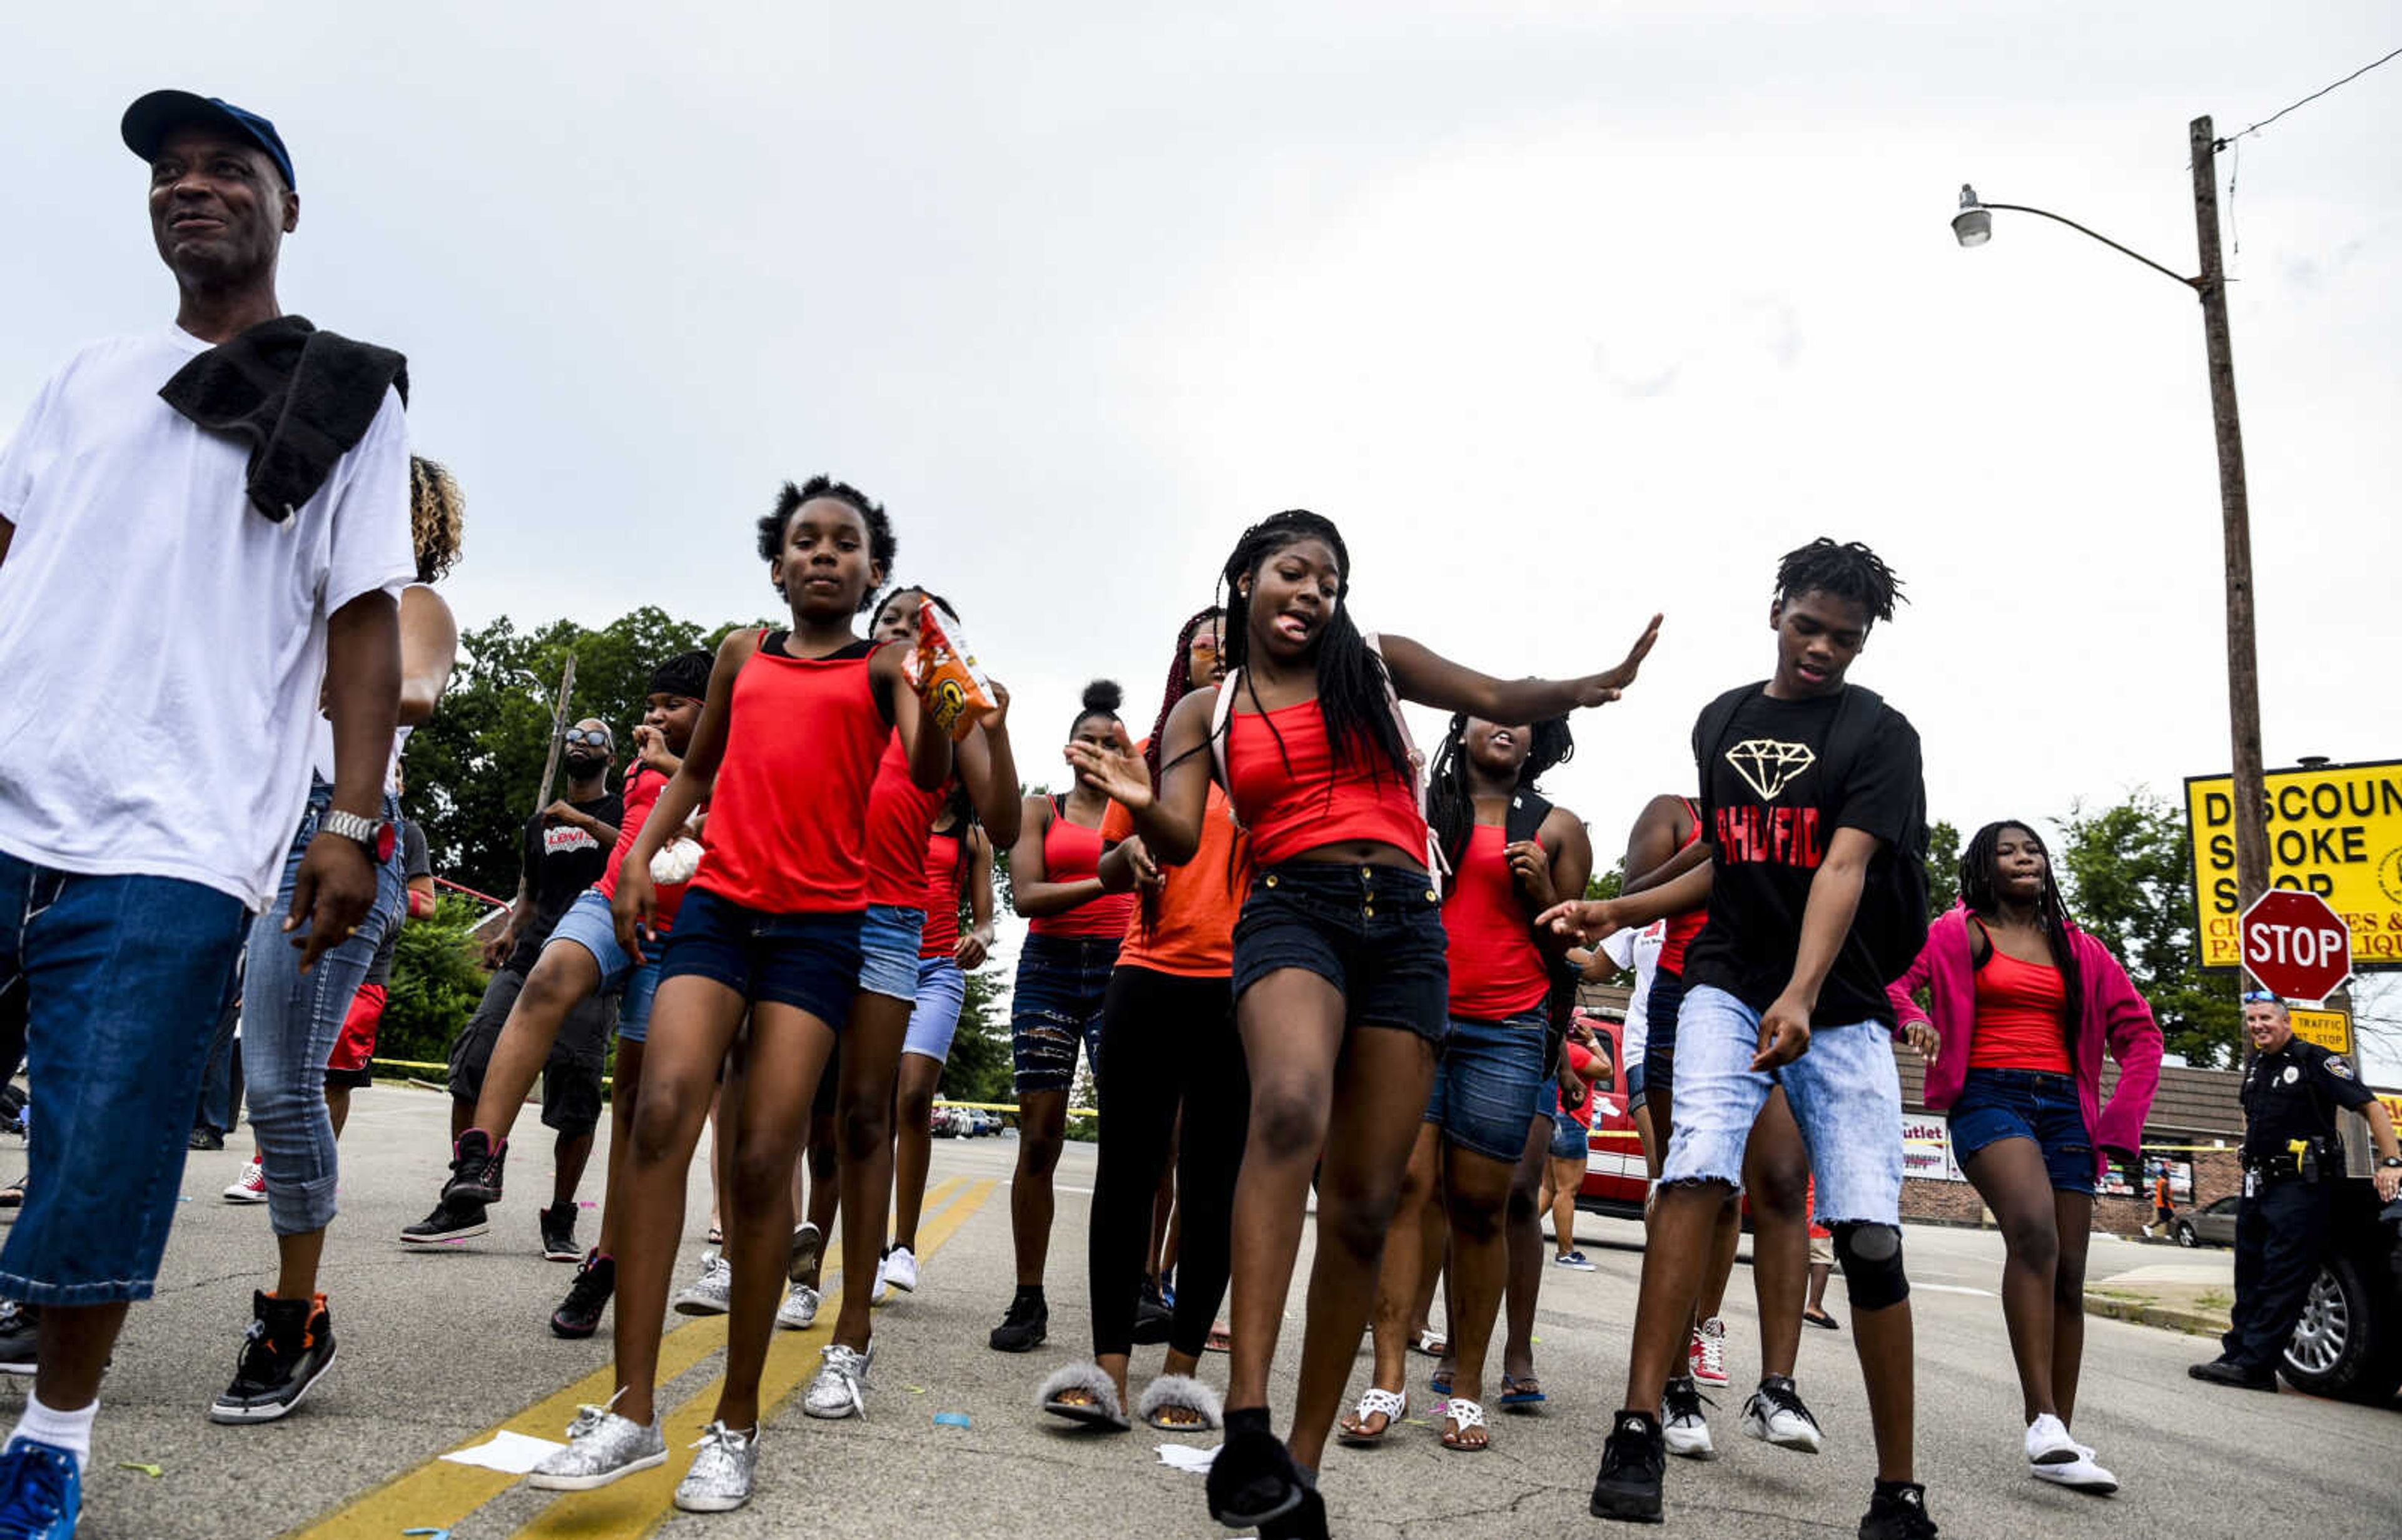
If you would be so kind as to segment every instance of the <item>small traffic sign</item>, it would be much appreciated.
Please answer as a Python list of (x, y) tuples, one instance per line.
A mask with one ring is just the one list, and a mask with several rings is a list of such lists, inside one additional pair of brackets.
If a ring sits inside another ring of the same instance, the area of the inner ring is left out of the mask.
[(2342, 985), (2351, 973), (2351, 933), (2344, 920), (2314, 893), (2272, 887), (2242, 914), (2240, 933), (2243, 966), (2265, 988), (2287, 999), (2323, 1000)]

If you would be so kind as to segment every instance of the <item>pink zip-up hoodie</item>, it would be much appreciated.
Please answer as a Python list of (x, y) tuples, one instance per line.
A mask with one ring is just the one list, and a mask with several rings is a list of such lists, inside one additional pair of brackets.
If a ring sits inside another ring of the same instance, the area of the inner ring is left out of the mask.
[[(2081, 979), (2083, 997), (2074, 1065), (2084, 1121), (2093, 1144), (2098, 1177), (2106, 1164), (2104, 1148), (2136, 1150), (2159, 1081), (2163, 1039), (2150, 1010), (2108, 948), (2070, 923), (2067, 928)], [(1909, 970), (1887, 988), (1897, 1017), (1896, 1037), (1914, 1022), (1929, 1022), (1942, 1038), (1940, 1052), (1925, 1072), (1924, 1101), (1932, 1111), (1949, 1109), (1962, 1091), (1970, 1062), (1976, 1017), (1974, 969), (1967, 928), (1968, 911), (1963, 903), (1931, 924), (1926, 944)], [(2108, 1107), (2100, 1104), (2100, 1083), (2105, 1049), (2121, 1070)], [(1921, 983), (1929, 986), (1933, 1018), (1911, 997)]]

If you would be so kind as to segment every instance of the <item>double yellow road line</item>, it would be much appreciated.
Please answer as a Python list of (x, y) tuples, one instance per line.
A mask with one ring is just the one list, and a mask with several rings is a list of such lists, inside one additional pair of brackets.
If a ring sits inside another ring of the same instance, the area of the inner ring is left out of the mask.
[[(384, 1540), (407, 1529), (453, 1527), (519, 1482), (518, 1477), (443, 1460), (437, 1455), (286, 1535), (285, 1540)], [(637, 1536), (652, 1534), (670, 1512), (671, 1494), (688, 1461), (671, 1458), (668, 1464), (595, 1491), (562, 1494), (517, 1533), (521, 1537)], [(762, 1423), (771, 1420), (815, 1368), (841, 1306), (839, 1290), (826, 1293), (815, 1327), (804, 1332), (779, 1331), (771, 1345), (761, 1386)], [(471, 1448), (504, 1430), (557, 1441), (580, 1405), (606, 1403), (614, 1385), (614, 1366), (605, 1366), (453, 1446)], [(918, 1254), (930, 1258), (982, 1207), (999, 1183), (953, 1177), (928, 1192)], [(669, 1330), (662, 1340), (656, 1382), (663, 1386), (725, 1346), (726, 1318), (714, 1315)], [(690, 1396), (658, 1412), (661, 1430), (697, 1428), (705, 1423), (723, 1386), (722, 1369)], [(840, 1247), (830, 1248), (824, 1265), (830, 1271), (840, 1264)]]

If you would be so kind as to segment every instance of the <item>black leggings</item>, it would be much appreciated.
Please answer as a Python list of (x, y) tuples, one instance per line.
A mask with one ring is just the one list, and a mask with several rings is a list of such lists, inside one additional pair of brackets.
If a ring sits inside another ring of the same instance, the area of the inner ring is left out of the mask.
[(1110, 1088), (1100, 1121), (1097, 1171), (1088, 1234), (1088, 1277), (1096, 1355), (1130, 1354), (1139, 1292), (1147, 1271), (1154, 1203), (1181, 1103), (1183, 1114), (1178, 1173), (1181, 1230), (1170, 1348), (1195, 1356), (1203, 1352), (1229, 1281), (1233, 1196), (1246, 1142), (1249, 1092), (1244, 1052), (1236, 1030), (1230, 979), (1180, 977), (1132, 966), (1119, 966), (1107, 984), (1098, 1079)]

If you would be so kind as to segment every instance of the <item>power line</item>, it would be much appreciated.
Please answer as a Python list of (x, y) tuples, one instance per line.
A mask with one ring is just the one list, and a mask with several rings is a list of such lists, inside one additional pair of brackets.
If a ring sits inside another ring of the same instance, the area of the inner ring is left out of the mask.
[(2233, 134), (2216, 139), (2214, 143), (2214, 149), (2225, 149), (2235, 141), (2257, 133), (2288, 114), (2323, 97), (2402, 55), (2402, 48), (2398, 48), (2345, 76)]

